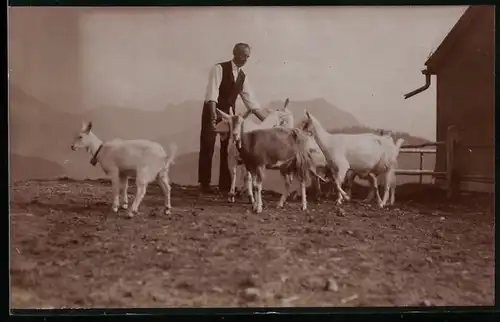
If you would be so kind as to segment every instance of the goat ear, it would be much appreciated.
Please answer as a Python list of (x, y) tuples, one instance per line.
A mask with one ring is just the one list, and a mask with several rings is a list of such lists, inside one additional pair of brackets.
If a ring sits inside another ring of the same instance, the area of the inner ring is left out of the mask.
[(304, 112), (305, 112), (305, 116), (309, 119), (311, 119), (311, 116), (309, 112), (305, 109)]
[(92, 123), (90, 122), (86, 123), (88, 122), (82, 121), (82, 125), (81, 132), (84, 133), (89, 133), (92, 127)]
[(92, 122), (89, 122), (86, 127), (85, 131), (84, 132), (88, 134), (91, 130), (92, 128)]
[(217, 113), (224, 118), (227, 119), (231, 118), (231, 115), (228, 114), (224, 112), (217, 108), (216, 109)]
[(283, 108), (284, 111), (287, 107), (289, 103), (289, 99), (288, 97), (285, 101)]

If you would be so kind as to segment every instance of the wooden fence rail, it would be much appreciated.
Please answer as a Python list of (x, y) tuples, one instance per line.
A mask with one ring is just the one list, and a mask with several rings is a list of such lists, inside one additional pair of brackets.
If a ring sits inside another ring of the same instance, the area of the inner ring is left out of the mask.
[(434, 149), (428, 149), (410, 148), (402, 147), (400, 150), (401, 153), (414, 153), (427, 154), (431, 154), (436, 153), (436, 150)]
[[(400, 148), (400, 153), (416, 153), (420, 154), (420, 169), (400, 169), (396, 170), (396, 174), (403, 175), (418, 175), (420, 185), (422, 182), (423, 175), (429, 175), (435, 177), (446, 177), (446, 188), (448, 193), (448, 197), (452, 196), (454, 192), (456, 177), (454, 163), (455, 149), (458, 136), (458, 132), (456, 126), (450, 126), (448, 129), (446, 139), (445, 141), (432, 142), (416, 145), (405, 145)], [(436, 147), (440, 146), (444, 147), (446, 151), (446, 171), (442, 172), (430, 170), (423, 170), (423, 160), (424, 154), (436, 154), (437, 149), (423, 149), (426, 147), (430, 147), (432, 146)]]
[[(446, 178), (446, 187), (448, 198), (456, 194), (459, 188), (459, 184), (461, 180), (486, 183), (494, 183), (494, 178), (490, 176), (466, 174), (468, 175), (462, 175), (458, 173), (456, 165), (456, 153), (457, 149), (472, 148), (458, 145), (458, 130), (456, 126), (452, 124), (447, 130), (446, 141), (431, 142), (417, 145), (405, 145), (400, 148), (400, 153), (418, 153), (420, 156), (420, 169), (400, 169), (396, 170), (396, 174), (403, 175), (416, 175), (420, 176), (419, 183), (422, 183), (422, 177), (425, 175), (430, 175), (436, 178)], [(438, 149), (423, 149), (430, 146), (438, 147), (440, 146), (444, 148), (446, 153), (446, 160), (445, 167), (446, 171), (442, 172), (423, 169), (423, 158), (425, 154), (436, 154)], [(482, 146), (480, 147), (473, 147), (476, 148), (488, 148)]]
[(440, 141), (436, 142), (431, 142), (415, 145), (404, 145), (400, 148), (421, 148), (433, 146), (435, 147), (443, 145), (447, 144), (446, 143), (445, 141)]

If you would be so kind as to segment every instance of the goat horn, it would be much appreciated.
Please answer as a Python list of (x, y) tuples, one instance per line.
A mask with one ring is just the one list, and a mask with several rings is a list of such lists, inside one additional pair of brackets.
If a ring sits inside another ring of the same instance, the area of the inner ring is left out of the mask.
[(216, 107), (216, 111), (223, 117), (227, 119), (231, 117), (232, 116), (224, 112), (217, 108)]
[(287, 107), (289, 103), (289, 99), (288, 97), (285, 101), (283, 109), (287, 109), (285, 108)]

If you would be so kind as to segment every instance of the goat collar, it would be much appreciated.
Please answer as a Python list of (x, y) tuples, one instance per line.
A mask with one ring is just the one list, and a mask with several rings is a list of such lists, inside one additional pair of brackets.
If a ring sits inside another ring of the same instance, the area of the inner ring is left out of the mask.
[(103, 146), (103, 144), (101, 143), (97, 150), (90, 161), (91, 165), (95, 166), (97, 163), (97, 157), (99, 153)]

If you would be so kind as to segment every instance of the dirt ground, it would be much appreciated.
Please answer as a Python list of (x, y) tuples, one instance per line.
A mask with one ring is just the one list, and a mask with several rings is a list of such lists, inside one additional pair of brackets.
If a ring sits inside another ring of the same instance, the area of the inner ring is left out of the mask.
[[(258, 215), (249, 211), (251, 207), (243, 198), (232, 205), (220, 198), (199, 196), (194, 187), (173, 186), (173, 212), (171, 216), (153, 215), (155, 209), (161, 210), (162, 200), (160, 187), (150, 186), (140, 209), (141, 213), (133, 219), (126, 219), (124, 211), (114, 215), (110, 210), (111, 187), (107, 181), (79, 181), (61, 180), (20, 182), (11, 185), (11, 307), (16, 308), (107, 307), (248, 306), (385, 306), (460, 305), (494, 305), (494, 271), (493, 198), (484, 196), (463, 196), (457, 201), (447, 203), (439, 191), (413, 185), (398, 187), (395, 206), (384, 210), (355, 201), (345, 205), (342, 211), (331, 202), (309, 202), (309, 212), (301, 212), (297, 201), (290, 201), (283, 210), (276, 210), (277, 195), (269, 192), (264, 195), (265, 211)], [(136, 188), (132, 184), (129, 191), (130, 199)]]

